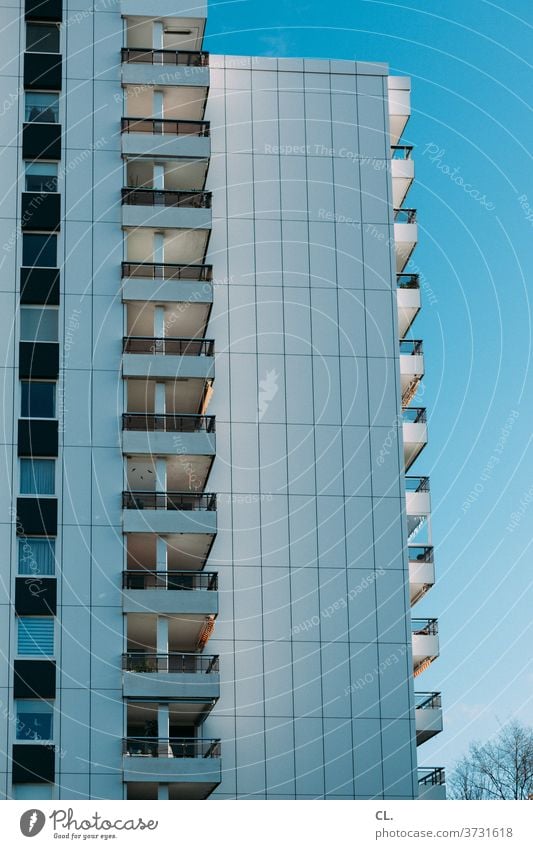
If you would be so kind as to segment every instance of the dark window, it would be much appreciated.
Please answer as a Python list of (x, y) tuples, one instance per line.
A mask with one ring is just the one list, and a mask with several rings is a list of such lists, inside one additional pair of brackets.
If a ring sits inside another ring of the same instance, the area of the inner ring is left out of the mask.
[(12, 783), (38, 783), (55, 782), (55, 749), (52, 745), (36, 744), (24, 744), (13, 744), (12, 769)]
[(38, 660), (14, 660), (14, 698), (40, 698), (44, 699), (55, 698), (56, 684), (56, 667), (54, 661)]
[(22, 264), (25, 266), (50, 267), (57, 267), (57, 237), (52, 234), (23, 234), (23, 257)]
[(51, 382), (31, 381), (21, 381), (21, 416), (35, 418), (55, 418), (55, 383)]
[(50, 53), (60, 53), (60, 48), (59, 28), (56, 24), (33, 23), (26, 23), (26, 51)]

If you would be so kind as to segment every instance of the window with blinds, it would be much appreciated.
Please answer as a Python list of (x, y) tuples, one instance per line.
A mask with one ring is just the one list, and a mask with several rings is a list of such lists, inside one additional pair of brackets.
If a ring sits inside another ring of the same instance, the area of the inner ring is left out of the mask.
[(53, 539), (27, 537), (19, 539), (18, 544), (18, 573), (21, 575), (54, 575), (55, 571), (55, 540)]
[(51, 459), (20, 459), (20, 494), (53, 495), (55, 491), (55, 461)]
[(50, 617), (20, 617), (18, 620), (18, 654), (22, 656), (44, 656), (49, 657), (54, 655), (54, 619)]

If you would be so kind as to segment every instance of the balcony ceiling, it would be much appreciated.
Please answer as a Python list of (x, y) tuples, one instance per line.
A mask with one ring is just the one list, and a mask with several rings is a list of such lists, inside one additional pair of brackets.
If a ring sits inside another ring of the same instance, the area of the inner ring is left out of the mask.
[[(205, 485), (212, 462), (212, 456), (196, 455), (179, 455), (177, 456), (168, 456), (166, 464), (167, 472), (167, 483), (166, 490), (179, 492), (194, 491), (201, 491)], [(155, 464), (151, 455), (136, 455), (126, 460), (128, 488), (133, 491), (144, 491), (151, 492), (157, 490)], [(180, 434), (176, 433), (177, 446), (178, 445)]]
[[(167, 615), (169, 626), (169, 651), (195, 652), (202, 631), (206, 621), (206, 616), (202, 614)], [(148, 611), (144, 613), (127, 613), (127, 621), (128, 651), (132, 651), (144, 649), (150, 652), (156, 652), (156, 638), (157, 616)]]
[[(203, 335), (210, 310), (210, 303), (191, 302), (172, 305), (167, 305), (165, 312), (165, 320), (166, 335), (173, 337), (191, 338)], [(154, 323), (155, 307), (153, 303), (133, 302), (127, 305), (127, 334), (134, 336), (154, 336)]]
[[(206, 384), (203, 379), (190, 378), (173, 381), (166, 381), (166, 414), (180, 413), (195, 414), (200, 412)], [(155, 394), (155, 380), (129, 379), (127, 383), (127, 412), (154, 412)]]

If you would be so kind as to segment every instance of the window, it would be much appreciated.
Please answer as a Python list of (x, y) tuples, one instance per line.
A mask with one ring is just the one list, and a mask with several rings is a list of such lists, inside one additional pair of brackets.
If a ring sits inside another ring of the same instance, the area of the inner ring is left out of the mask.
[(59, 45), (60, 41), (60, 36), (59, 27), (55, 24), (28, 22), (26, 25), (26, 50), (29, 51), (45, 53), (59, 53), (60, 49)]
[(25, 120), (29, 122), (58, 123), (59, 119), (59, 95), (43, 92), (25, 92)]
[(57, 163), (46, 163), (32, 162), (26, 164), (25, 175), (25, 190), (28, 192), (57, 192), (57, 179), (58, 167)]
[(25, 458), (20, 460), (20, 494), (25, 495), (53, 495), (55, 491), (55, 460), (51, 459), (27, 459)]
[(18, 700), (16, 703), (16, 740), (39, 741), (49, 741), (53, 739), (53, 709), (51, 704), (41, 700)]
[(52, 382), (38, 381), (21, 381), (21, 416), (35, 418), (55, 418), (55, 396), (56, 384)]
[(32, 267), (57, 267), (57, 236), (53, 234), (23, 234), (23, 240), (22, 251), (23, 255), (22, 262), (23, 266)]
[(20, 617), (18, 620), (18, 654), (24, 656), (40, 656), (51, 657), (54, 653), (54, 619), (51, 617)]
[(53, 308), (45, 307), (22, 307), (20, 310), (20, 341), (50, 342), (58, 340), (58, 310)]
[(55, 539), (41, 538), (20, 538), (18, 541), (18, 573), (21, 575), (54, 575), (55, 571)]

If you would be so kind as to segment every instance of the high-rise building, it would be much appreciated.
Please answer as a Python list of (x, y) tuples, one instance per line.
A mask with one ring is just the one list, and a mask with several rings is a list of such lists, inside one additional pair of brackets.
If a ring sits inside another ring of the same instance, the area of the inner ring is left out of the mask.
[(411, 149), (400, 140), (410, 112), (410, 80), (390, 77), (386, 65), (365, 62), (212, 56), (203, 51), (206, 6), (193, 0), (95, 0), (27, 0), (3, 8), (1, 92), (1, 333), (3, 422), (2, 445), (0, 747), (1, 795), (13, 799), (380, 798), (440, 798), (444, 793), (442, 769), (417, 770), (417, 747), (442, 727), (439, 693), (415, 693), (414, 680), (438, 654), (437, 620), (412, 620), (411, 607), (434, 583), (428, 479), (405, 474), (426, 443), (426, 411), (414, 404), (424, 368), (422, 345), (410, 329), (420, 307), (420, 284), (410, 257), (417, 240), (416, 212), (404, 205), (414, 175)]

